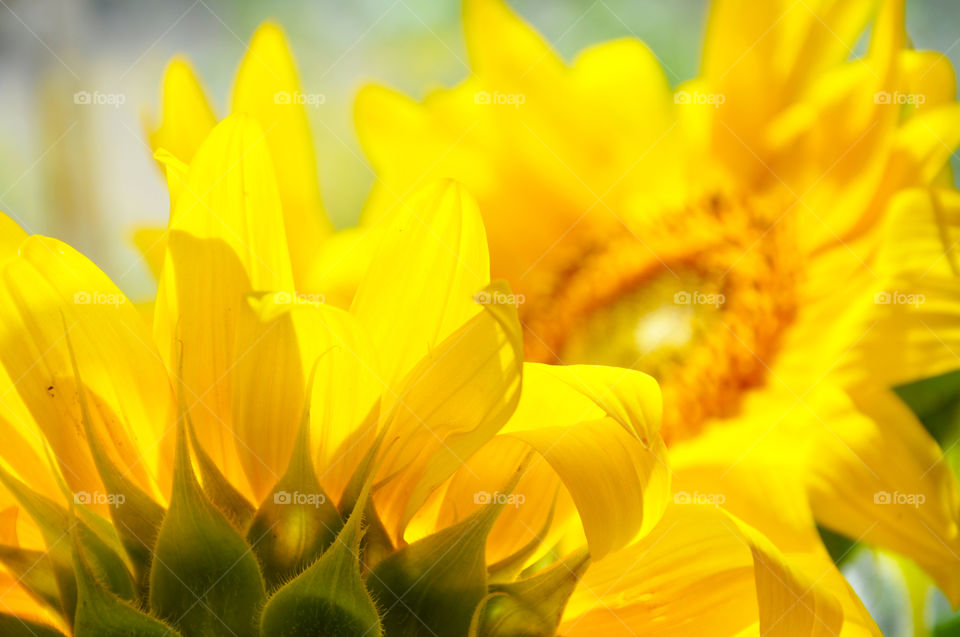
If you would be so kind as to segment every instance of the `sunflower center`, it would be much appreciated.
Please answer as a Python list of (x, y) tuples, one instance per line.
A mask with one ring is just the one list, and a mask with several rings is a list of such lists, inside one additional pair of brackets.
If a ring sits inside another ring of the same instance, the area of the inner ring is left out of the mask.
[(786, 218), (779, 218), (783, 207), (763, 201), (714, 197), (650, 221), (644, 231), (591, 242), (570, 258), (568, 266), (542, 281), (523, 309), (528, 361), (599, 364), (635, 368), (651, 374), (660, 381), (664, 395), (663, 436), (669, 442), (695, 436), (710, 420), (735, 415), (746, 390), (763, 384), (784, 331), (796, 313), (796, 286), (801, 263), (798, 249)]

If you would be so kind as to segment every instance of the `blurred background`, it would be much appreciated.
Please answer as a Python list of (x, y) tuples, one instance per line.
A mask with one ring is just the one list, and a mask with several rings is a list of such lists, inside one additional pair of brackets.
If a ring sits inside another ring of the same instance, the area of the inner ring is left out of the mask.
[[(270, 17), (285, 29), (299, 64), (304, 92), (324, 94), (325, 103), (309, 109), (326, 209), (338, 227), (353, 225), (373, 179), (352, 131), (352, 103), (357, 90), (367, 82), (387, 83), (419, 98), (438, 85), (454, 85), (468, 74), (457, 0), (334, 0), (253, 2), (229, 0), (0, 0), (0, 207), (29, 231), (64, 239), (88, 255), (134, 298), (149, 296), (153, 281), (132, 247), (131, 233), (140, 224), (164, 225), (169, 211), (166, 189), (146, 143), (144, 123), (156, 117), (162, 71), (173, 54), (188, 56), (222, 117), (236, 69), (255, 26)], [(706, 14), (706, 0), (508, 0), (515, 9), (540, 30), (566, 59), (593, 42), (630, 35), (644, 40), (658, 56), (674, 85), (696, 73)], [(932, 625), (937, 636), (960, 635), (960, 619), (951, 618), (946, 603), (909, 564), (828, 535), (834, 553), (888, 636), (927, 634)], [(960, 67), (960, 0), (907, 0), (908, 31), (916, 47), (941, 51)], [(905, 392), (915, 410), (928, 410), (925, 420), (946, 447), (956, 444), (960, 399), (960, 378), (951, 376)], [(111, 95), (113, 104), (77, 105), (73, 95), (80, 91)]]

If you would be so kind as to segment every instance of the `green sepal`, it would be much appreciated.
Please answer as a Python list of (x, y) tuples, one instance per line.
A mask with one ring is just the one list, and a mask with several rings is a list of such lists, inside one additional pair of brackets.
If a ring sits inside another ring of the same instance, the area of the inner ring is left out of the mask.
[[(487, 593), (486, 543), (488, 535), (504, 506), (504, 501), (490, 503), (460, 522), (408, 545), (379, 563), (368, 578), (368, 586), (381, 607), (385, 609), (382, 620), (385, 632), (392, 637), (415, 637), (431, 632), (438, 635), (466, 635), (474, 612)], [(525, 461), (504, 493), (512, 492), (525, 466)]]
[(135, 593), (133, 579), (122, 558), (95, 532), (82, 520), (70, 517), (65, 509), (46, 497), (38, 494), (0, 467), (0, 481), (13, 495), (38, 526), (47, 546), (47, 552), (60, 593), (61, 607), (67, 620), (73, 620), (76, 604), (76, 584), (74, 576), (71, 551), (68, 539), (71, 529), (75, 528), (84, 547), (90, 552), (94, 567), (101, 575), (106, 586), (115, 594), (126, 599), (134, 599)]
[(319, 483), (310, 453), (310, 406), (314, 374), (312, 371), (307, 384), (307, 395), (297, 436), (286, 472), (261, 504), (250, 525), (247, 536), (263, 569), (268, 588), (272, 590), (293, 577), (315, 561), (332, 544), (343, 525), (339, 512)]
[[(395, 551), (389, 534), (379, 516), (372, 498), (364, 498), (364, 510), (363, 514), (365, 526), (360, 548), (361, 565), (366, 573)], [(352, 514), (367, 484), (372, 480), (376, 460), (388, 429), (383, 428), (354, 471), (344, 490), (338, 507), (341, 517), (345, 519)], [(379, 401), (377, 401), (369, 411), (362, 427), (374, 426), (379, 416)]]
[(566, 559), (531, 577), (513, 582), (491, 585), (489, 594), (478, 607), (472, 622), (469, 637), (517, 637), (533, 635), (547, 637), (555, 635), (565, 607), (577, 584), (589, 565), (590, 557), (585, 548)]
[(512, 554), (489, 566), (488, 570), (489, 582), (496, 583), (507, 581), (512, 581), (520, 573), (524, 566), (540, 547), (552, 524), (556, 505), (556, 495), (544, 523), (531, 541)]
[(0, 562), (17, 580), (19, 584), (34, 598), (41, 603), (62, 614), (64, 613), (61, 597), (54, 568), (50, 559), (44, 552), (25, 549), (16, 546), (0, 545)]
[(35, 622), (6, 613), (0, 613), (0, 635), (7, 637), (65, 637), (65, 635), (56, 629), (47, 625)]
[(104, 449), (93, 427), (84, 384), (82, 380), (72, 344), (64, 323), (65, 335), (77, 388), (81, 413), (81, 420), (93, 460), (105, 488), (112, 494), (122, 494), (123, 502), (109, 507), (110, 515), (122, 546), (132, 564), (139, 591), (146, 593), (153, 548), (157, 533), (165, 512), (161, 506), (117, 468)]
[(377, 607), (363, 583), (359, 554), (363, 532), (361, 528), (362, 512), (368, 499), (369, 489), (364, 489), (346, 523), (329, 549), (305, 571), (279, 589), (266, 605), (261, 622), (262, 635), (273, 637), (301, 637), (326, 635), (348, 637), (379, 637), (383, 634)]
[(204, 637), (223, 634), (238, 637), (257, 637), (257, 615), (265, 595), (265, 587), (259, 567), (247, 543), (228, 520), (206, 497), (196, 480), (189, 455), (184, 420), (187, 416), (181, 397), (180, 416), (178, 420), (172, 495), (169, 508), (160, 528), (155, 548), (155, 559), (151, 569), (149, 598), (152, 614), (177, 627), (185, 637)]
[(77, 608), (74, 623), (74, 637), (181, 637), (179, 632), (146, 614), (130, 603), (115, 596), (102, 585), (92, 571), (84, 556), (80, 543), (73, 533), (73, 559), (77, 585)]
[(255, 508), (225, 477), (215, 463), (205, 451), (199, 441), (192, 423), (188, 422), (188, 430), (192, 447), (200, 473), (203, 491), (208, 498), (242, 534), (247, 530), (254, 516)]

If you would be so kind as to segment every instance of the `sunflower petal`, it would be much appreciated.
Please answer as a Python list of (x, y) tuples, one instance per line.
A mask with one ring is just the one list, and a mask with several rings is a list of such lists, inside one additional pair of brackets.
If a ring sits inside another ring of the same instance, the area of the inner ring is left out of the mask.
[(238, 71), (232, 99), (233, 113), (246, 113), (257, 119), (263, 129), (277, 172), (277, 183), (281, 197), (287, 239), (298, 284), (310, 272), (310, 265), (320, 243), (331, 229), (322, 207), (313, 146), (296, 68), (285, 37), (277, 24), (265, 23), (256, 31)]
[(156, 151), (162, 148), (166, 149), (183, 162), (191, 162), (197, 150), (216, 123), (216, 118), (200, 84), (188, 62), (180, 58), (174, 58), (168, 65), (164, 76), (162, 94), (162, 124), (149, 134), (150, 146)]
[(147, 475), (161, 475), (158, 446), (163, 439), (172, 400), (168, 378), (140, 315), (122, 293), (94, 264), (65, 244), (45, 237), (32, 236), (22, 242), (18, 255), (5, 263), (0, 287), (3, 309), (0, 313), (0, 358), (25, 404), (50, 445), (69, 484), (77, 491), (95, 489), (99, 483), (82, 432), (64, 330), (65, 322), (76, 349), (78, 364), (93, 395), (95, 429), (108, 444), (108, 453), (143, 488), (149, 491), (156, 488)]
[(232, 401), (235, 365), (250, 349), (250, 342), (239, 342), (238, 337), (251, 334), (241, 323), (253, 319), (246, 296), (257, 290), (293, 291), (293, 279), (272, 163), (260, 126), (249, 117), (234, 114), (220, 123), (206, 139), (190, 167), (184, 187), (172, 210), (163, 273), (158, 288), (154, 334), (170, 370), (175, 366), (177, 344), (182, 342), (183, 377), (198, 437), (207, 452), (227, 475), (235, 475), (238, 463), (232, 426)]
[(479, 310), (472, 296), (489, 282), (489, 257), (483, 224), (476, 204), (461, 185), (448, 180), (431, 184), (419, 190), (399, 209), (382, 235), (380, 245), (354, 298), (351, 311), (367, 330), (380, 357), (382, 379), (395, 389), (400, 379), (431, 350)]
[[(519, 399), (522, 368), (521, 330), (514, 306), (493, 303), (484, 306), (484, 311), (467, 322), (430, 351), (409, 374), (386, 423), (393, 444), (385, 456), (379, 475), (395, 477), (378, 491), (376, 501), (383, 518), (397, 540), (402, 539), (404, 528), (433, 490), (453, 474), (463, 462), (495, 435), (511, 415)], [(488, 294), (510, 296), (509, 289), (504, 284), (493, 284), (486, 290)]]
[(630, 546), (592, 564), (569, 602), (559, 631), (566, 635), (693, 635), (738, 635), (752, 627), (770, 636), (837, 635), (844, 617), (836, 599), (793, 569), (783, 554), (757, 531), (721, 510), (707, 505), (672, 505), (652, 533)]

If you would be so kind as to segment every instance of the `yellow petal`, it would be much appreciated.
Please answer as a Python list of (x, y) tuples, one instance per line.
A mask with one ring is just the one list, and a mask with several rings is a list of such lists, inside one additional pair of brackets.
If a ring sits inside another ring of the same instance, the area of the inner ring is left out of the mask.
[(669, 469), (666, 462), (666, 449), (658, 433), (662, 404), (659, 388), (652, 378), (637, 371), (595, 366), (552, 366), (529, 364), (525, 367), (525, 383), (520, 405), (501, 435), (518, 438), (530, 445), (552, 466), (577, 505), (592, 555), (601, 557), (611, 550), (622, 547), (636, 535), (652, 528), (662, 514), (670, 489)]
[(544, 87), (552, 81), (558, 79), (563, 67), (562, 63), (543, 38), (511, 11), (503, 0), (465, 0), (463, 7), (463, 15), (466, 44), (472, 67), (477, 75), (483, 77), (490, 87), (509, 93), (522, 81), (528, 86), (541, 83)]
[(182, 346), (183, 377), (194, 423), (202, 445), (230, 478), (238, 471), (232, 422), (232, 374), (238, 358), (243, 356), (251, 344), (238, 342), (239, 322), (248, 317), (246, 295), (257, 290), (293, 291), (293, 280), (271, 158), (260, 126), (250, 117), (233, 114), (217, 126), (198, 151), (172, 213), (163, 272), (158, 288), (154, 328), (156, 339), (169, 367), (174, 370)]
[[(243, 390), (234, 392), (234, 428), (237, 435), (237, 450), (256, 500), (261, 501), (288, 467), (304, 405), (307, 377), (315, 365), (311, 418), (312, 440), (316, 450), (318, 476), (327, 493), (337, 498), (375, 435), (376, 413), (365, 431), (361, 429), (382, 388), (373, 372), (375, 364), (372, 353), (354, 318), (345, 311), (326, 306), (306, 296), (294, 296), (288, 293), (272, 293), (250, 301), (257, 320), (245, 322), (245, 333), (238, 334), (238, 342), (250, 344), (245, 355), (238, 360), (234, 377), (236, 387)], [(272, 370), (268, 378), (264, 378), (263, 369)]]
[(424, 356), (479, 310), (472, 296), (489, 282), (489, 257), (483, 225), (476, 204), (462, 186), (449, 180), (431, 184), (417, 191), (403, 207), (397, 210), (379, 238), (380, 244), (354, 298), (351, 310), (368, 332), (380, 358), (382, 377), (392, 388)]
[[(394, 476), (377, 494), (376, 502), (388, 528), (400, 539), (406, 525), (434, 489), (452, 475), (462, 463), (494, 436), (511, 415), (519, 399), (522, 368), (522, 335), (515, 307), (509, 304), (492, 303), (483, 305), (484, 310), (431, 349), (408, 374), (385, 425), (389, 428), (388, 439), (394, 442), (385, 454), (380, 476)], [(485, 290), (491, 295), (509, 296), (509, 288), (495, 284)]]
[(817, 452), (806, 472), (812, 505), (818, 520), (825, 525), (846, 535), (883, 546), (913, 559), (929, 573), (956, 607), (960, 601), (960, 487), (940, 448), (906, 406), (889, 389), (858, 391), (853, 400), (837, 395), (829, 401), (825, 400), (819, 414), (825, 424), (808, 431)]
[(795, 421), (798, 416), (809, 414), (805, 406), (790, 400), (785, 396), (753, 396), (742, 418), (730, 419), (709, 429), (696, 438), (671, 446), (671, 465), (673, 469), (674, 501), (678, 503), (712, 503), (723, 508), (762, 533), (789, 557), (791, 565), (834, 596), (842, 605), (844, 616), (844, 635), (869, 635), (879, 637), (880, 631), (828, 554), (819, 536), (807, 493), (804, 442), (807, 438), (798, 432), (811, 427), (805, 420)]
[(256, 31), (238, 71), (232, 102), (232, 112), (249, 114), (257, 119), (265, 133), (276, 171), (287, 236), (298, 284), (310, 271), (313, 258), (321, 241), (330, 231), (330, 225), (322, 208), (315, 156), (299, 79), (286, 39), (277, 24), (265, 23)]
[(174, 58), (168, 65), (164, 76), (162, 94), (162, 122), (159, 127), (149, 133), (150, 144), (154, 151), (165, 148), (181, 161), (189, 163), (199, 147), (216, 123), (216, 118), (200, 84), (188, 62), (180, 58)]
[(313, 268), (303, 288), (323, 294), (326, 303), (346, 309), (350, 307), (355, 293), (373, 256), (377, 244), (375, 235), (380, 226), (370, 228), (356, 227), (338, 231), (331, 235), (324, 243), (313, 264)]
[(156, 490), (150, 476), (162, 475), (162, 444), (171, 407), (170, 385), (161, 360), (142, 318), (122, 293), (95, 265), (66, 245), (53, 239), (32, 235), (21, 244), (19, 254), (4, 265), (0, 285), (3, 309), (0, 315), (1, 360), (38, 426), (46, 437), (68, 484), (76, 490), (95, 488), (99, 483), (82, 432), (74, 382), (64, 335), (65, 324), (75, 348), (84, 381), (93, 398), (95, 427), (117, 464), (127, 470), (143, 489)]
[(592, 564), (576, 589), (566, 609), (560, 631), (566, 635), (739, 635), (751, 629), (767, 636), (838, 635), (843, 617), (836, 598), (796, 571), (781, 552), (753, 528), (715, 507), (691, 504), (669, 506), (664, 517), (648, 536), (628, 547)]

